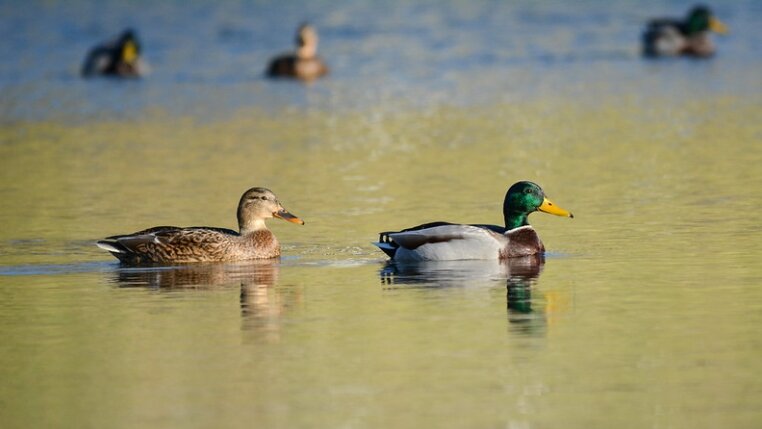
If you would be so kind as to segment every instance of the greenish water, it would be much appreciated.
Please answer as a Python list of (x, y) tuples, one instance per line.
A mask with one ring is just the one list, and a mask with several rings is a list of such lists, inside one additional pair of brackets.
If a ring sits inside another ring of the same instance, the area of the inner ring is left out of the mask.
[[(140, 8), (138, 3), (42, 2), (0, 4), (0, 128), (0, 427), (187, 428), (225, 427), (310, 428), (420, 427), (557, 428), (758, 428), (762, 422), (762, 264), (762, 149), (759, 8), (754, 1), (718, 2), (717, 9), (733, 33), (718, 41), (719, 56), (709, 61), (644, 61), (636, 54), (640, 25), (653, 11), (680, 15), (684, 6), (669, 2), (605, 2), (380, 2), (238, 3), (166, 2), (160, 7)], [(272, 219), (268, 224), (284, 246), (281, 261), (128, 269), (93, 244), (102, 237), (158, 225), (236, 227), (235, 208), (242, 192), (253, 185), (270, 187), (290, 211), (307, 221), (303, 227)], [(380, 232), (436, 220), (500, 224), (504, 191), (518, 179), (539, 182), (554, 202), (576, 214), (574, 220), (536, 213), (529, 217), (549, 250), (543, 261), (502, 264), (486, 261), (393, 265), (371, 244)], [(155, 73), (142, 81), (78, 80), (75, 72), (87, 46), (126, 22), (139, 28)], [(308, 85), (264, 80), (260, 75), (268, 55), (289, 47), (291, 29), (308, 15), (321, 32), (321, 51), (334, 70), (330, 78)]]
[[(759, 106), (709, 101), (691, 103), (683, 111), (654, 107), (647, 111), (618, 99), (617, 106), (577, 109), (559, 103), (403, 112), (371, 121), (355, 115), (327, 119), (320, 114), (275, 116), (255, 111), (215, 124), (155, 121), (87, 125), (23, 124), (3, 127), (3, 209), (0, 328), (4, 337), (0, 355), (0, 404), (7, 427), (73, 426), (380, 427), (389, 425), (455, 427), (714, 427), (754, 427), (759, 421), (762, 305), (759, 214), (760, 188), (759, 124), (743, 118), (759, 117)], [(386, 267), (381, 253), (370, 245), (378, 231), (435, 219), (499, 222), (502, 194), (512, 181), (527, 178), (537, 180), (557, 203), (576, 212), (573, 221), (535, 213), (531, 218), (550, 250), (540, 271), (483, 263)], [(234, 226), (237, 195), (253, 184), (274, 188), (288, 208), (306, 220), (305, 227), (271, 221), (287, 255), (280, 262), (159, 269), (123, 269), (91, 243), (100, 237), (159, 224)]]

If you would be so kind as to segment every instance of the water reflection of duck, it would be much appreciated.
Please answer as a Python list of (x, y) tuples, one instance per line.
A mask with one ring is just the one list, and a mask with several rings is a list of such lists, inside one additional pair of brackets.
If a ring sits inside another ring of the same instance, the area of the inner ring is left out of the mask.
[(380, 232), (380, 241), (374, 244), (394, 260), (408, 260), (412, 261), (429, 260), (504, 259), (536, 254), (544, 252), (544, 246), (535, 231), (528, 223), (528, 215), (536, 211), (540, 211), (561, 216), (574, 217), (571, 213), (555, 205), (546, 198), (542, 189), (536, 183), (521, 181), (511, 186), (505, 196), (503, 208), (505, 227), (480, 224), (474, 225), (454, 224), (446, 222), (433, 222), (395, 232)]
[(306, 23), (300, 26), (297, 31), (296, 40), (297, 50), (293, 53), (284, 54), (273, 59), (270, 64), (267, 71), (267, 75), (271, 77), (281, 77), (294, 78), (304, 80), (313, 80), (327, 74), (329, 70), (327, 66), (317, 54), (318, 37), (317, 32), (313, 26)]
[(705, 6), (694, 6), (684, 20), (665, 18), (651, 20), (647, 25), (642, 37), (643, 47), (643, 54), (650, 57), (667, 56), (676, 56), (681, 55), (699, 57), (707, 57), (714, 54), (715, 48), (709, 36), (710, 31), (722, 34), (727, 33), (727, 27), (715, 17), (709, 8)]
[(520, 280), (529, 277), (536, 279), (541, 272), (544, 264), (544, 256), (540, 254), (502, 260), (466, 260), (444, 261), (388, 261), (379, 273), (383, 283), (390, 285), (415, 285), (441, 287), (459, 286), (476, 281), (502, 281), (506, 279), (511, 279), (517, 275)]
[(213, 288), (240, 283), (242, 288), (246, 285), (260, 285), (271, 287), (277, 282), (279, 269), (278, 260), (270, 259), (265, 259), (226, 264), (214, 263), (208, 263), (165, 266), (127, 267), (117, 269), (115, 281), (120, 287), (146, 287), (154, 289), (198, 289)]
[(275, 217), (295, 223), (304, 224), (302, 220), (285, 210), (274, 194), (266, 188), (255, 187), (248, 190), (242, 195), (238, 207), (238, 215), (239, 231), (210, 227), (187, 227), (161, 226), (147, 229), (132, 234), (113, 236), (97, 242), (98, 246), (108, 251), (122, 262), (130, 264), (158, 263), (216, 262), (274, 258), (280, 256), (280, 244), (272, 232), (266, 228), (265, 219)]
[(265, 259), (226, 264), (216, 263), (176, 265), (175, 266), (121, 267), (115, 271), (116, 276), (113, 281), (121, 287), (130, 288), (135, 287), (157, 289), (167, 291), (190, 290), (214, 290), (240, 284), (240, 305), (243, 330), (256, 332), (265, 339), (270, 341), (279, 339), (281, 327), (280, 318), (288, 309), (293, 307), (301, 301), (302, 297), (298, 290), (292, 293), (285, 293), (276, 287), (279, 275), (279, 261), (274, 259)]
[[(546, 323), (545, 317), (543, 312), (536, 312), (533, 307), (532, 292), (532, 287), (538, 279), (544, 265), (544, 258), (540, 255), (535, 255), (530, 257), (522, 258), (518, 258), (511, 271), (511, 275), (507, 277), (506, 296), (508, 315), (508, 319), (514, 329), (519, 329), (523, 332), (530, 333), (535, 333), (540, 328), (544, 328)], [(535, 257), (539, 259), (530, 259)]]
[[(532, 289), (543, 269), (545, 262), (542, 253), (528, 256), (503, 260), (422, 261), (414, 262), (389, 261), (379, 273), (383, 284), (391, 286), (416, 286), (440, 288), (445, 287), (457, 287), (472, 284), (481, 280), (506, 282), (508, 319), (512, 328), (524, 333), (536, 334), (545, 330), (549, 308), (537, 310), (533, 307)], [(551, 302), (552, 296), (546, 296), (547, 301)]]
[(297, 307), (302, 301), (301, 288), (289, 289), (285, 290), (280, 288), (273, 287), (277, 281), (278, 275), (278, 266), (274, 264), (272, 260), (263, 260), (257, 262), (268, 262), (268, 270), (259, 270), (259, 275), (241, 282), (240, 297), (240, 304), (243, 330), (257, 333), (257, 338), (263, 338), (268, 341), (276, 341), (280, 339), (282, 327), (281, 318), (288, 310)]
[(83, 64), (81, 72), (82, 76), (87, 77), (102, 75), (121, 77), (139, 77), (143, 75), (147, 72), (147, 66), (140, 56), (141, 52), (141, 45), (134, 31), (128, 28), (118, 37), (110, 41), (94, 47), (88, 54)]

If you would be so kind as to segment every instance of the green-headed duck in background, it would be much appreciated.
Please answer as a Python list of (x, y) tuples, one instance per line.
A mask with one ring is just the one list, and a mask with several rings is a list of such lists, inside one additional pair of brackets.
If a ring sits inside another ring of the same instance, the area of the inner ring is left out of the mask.
[(145, 75), (148, 70), (147, 66), (141, 57), (141, 45), (134, 30), (128, 28), (116, 38), (93, 48), (88, 54), (83, 64), (81, 72), (83, 77), (104, 76), (124, 77), (131, 78), (139, 77)]
[(727, 33), (727, 27), (715, 17), (708, 7), (699, 5), (692, 8), (684, 20), (664, 18), (651, 20), (648, 24), (642, 36), (643, 48), (643, 55), (648, 57), (679, 56), (708, 57), (714, 55), (715, 49), (709, 33), (713, 32), (723, 34)]

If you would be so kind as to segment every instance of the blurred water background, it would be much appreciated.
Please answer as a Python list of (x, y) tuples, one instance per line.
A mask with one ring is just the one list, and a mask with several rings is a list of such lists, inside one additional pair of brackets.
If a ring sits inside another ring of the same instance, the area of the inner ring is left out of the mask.
[[(683, 16), (692, 4), (679, 1), (204, 1), (0, 1), (0, 313), (0, 427), (654, 427), (758, 427), (762, 421), (762, 334), (761, 206), (762, 202), (762, 3), (753, 0), (719, 1), (710, 5), (731, 32), (715, 39), (719, 52), (712, 60), (642, 60), (638, 45), (642, 24), (652, 16)], [(500, 223), (504, 191), (517, 180), (536, 180), (556, 203), (576, 213), (573, 220), (537, 214), (530, 217), (550, 252), (540, 264), (464, 263), (391, 266), (371, 244), (379, 232), (433, 220)], [(163, 224), (235, 227), (235, 203), (250, 186), (270, 186), (288, 209), (306, 220), (304, 228), (272, 220), (270, 225), (285, 247), (282, 261), (197, 267), (125, 268), (92, 244), (101, 237)], [(81, 79), (77, 73), (88, 48), (130, 27), (137, 29), (152, 73), (141, 80)], [(333, 73), (312, 84), (264, 79), (268, 58), (292, 48), (295, 26), (308, 19), (320, 32), (320, 51)]]

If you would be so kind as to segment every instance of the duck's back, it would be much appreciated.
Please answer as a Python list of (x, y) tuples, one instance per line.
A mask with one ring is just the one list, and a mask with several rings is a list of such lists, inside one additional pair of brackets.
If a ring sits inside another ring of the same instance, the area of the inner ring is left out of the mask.
[(500, 252), (504, 249), (508, 242), (504, 236), (487, 229), (469, 225), (448, 224), (422, 229), (412, 230), (389, 234), (389, 238), (399, 246), (394, 255), (394, 259), (402, 261), (492, 259), (499, 259)]
[(88, 54), (83, 64), (81, 71), (81, 75), (85, 77), (107, 74), (111, 71), (115, 70), (116, 67), (114, 57), (115, 59), (115, 46), (103, 45), (99, 45), (92, 49)]
[(506, 231), (505, 228), (493, 225), (469, 225), (434, 222), (398, 232), (386, 232), (381, 234), (380, 242), (375, 244), (396, 261), (495, 260), (500, 260), (544, 253), (545, 248), (536, 231), (529, 225)]
[(295, 77), (296, 67), (295, 65), (296, 61), (296, 56), (292, 55), (283, 55), (273, 59), (268, 67), (267, 74), (270, 77)]
[(649, 22), (642, 36), (643, 50), (643, 55), (652, 57), (659, 56), (668, 56), (679, 55), (684, 48), (685, 44), (685, 36), (682, 28), (683, 24), (677, 20), (663, 18), (665, 19), (656, 19)]

